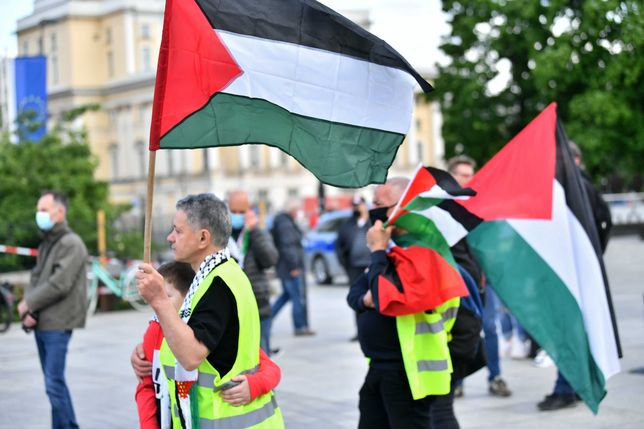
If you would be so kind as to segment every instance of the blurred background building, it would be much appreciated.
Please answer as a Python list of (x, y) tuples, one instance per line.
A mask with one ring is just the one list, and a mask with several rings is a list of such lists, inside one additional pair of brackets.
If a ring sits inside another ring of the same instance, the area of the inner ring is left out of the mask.
[[(47, 77), (49, 121), (56, 121), (66, 112), (82, 106), (94, 104), (100, 106), (98, 110), (85, 113), (76, 125), (87, 127), (92, 151), (98, 159), (97, 178), (109, 182), (112, 202), (132, 203), (134, 214), (140, 214), (145, 199), (148, 158), (148, 142), (157, 58), (162, 32), (164, 0), (35, 0), (33, 13), (17, 21), (18, 56), (43, 55), (47, 57)], [(287, 198), (294, 197), (308, 200), (307, 209), (314, 211), (320, 183), (295, 160), (278, 149), (260, 145), (246, 145), (238, 147), (186, 150), (159, 150), (156, 163), (155, 222), (161, 226), (174, 211), (174, 202), (186, 193), (213, 192), (222, 197), (231, 190), (241, 188), (247, 190), (255, 201), (263, 201), (269, 212), (279, 210)], [(416, 97), (416, 107), (409, 134), (399, 151), (389, 175), (410, 174), (419, 163), (439, 165), (443, 162), (443, 147), (438, 133), (437, 110), (418, 93)], [(324, 186), (329, 207), (347, 204), (352, 191)], [(366, 28), (370, 26), (368, 10), (342, 11), (348, 17)]]

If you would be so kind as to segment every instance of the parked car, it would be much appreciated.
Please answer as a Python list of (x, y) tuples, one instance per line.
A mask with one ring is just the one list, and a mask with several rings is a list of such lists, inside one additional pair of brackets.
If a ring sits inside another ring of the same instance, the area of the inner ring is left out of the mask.
[(338, 259), (335, 251), (338, 233), (341, 224), (351, 217), (352, 213), (350, 209), (324, 213), (320, 217), (316, 226), (306, 234), (303, 243), (305, 254), (305, 262), (307, 269), (311, 272), (317, 284), (329, 284), (333, 282), (334, 278), (341, 276), (345, 276), (346, 274)]

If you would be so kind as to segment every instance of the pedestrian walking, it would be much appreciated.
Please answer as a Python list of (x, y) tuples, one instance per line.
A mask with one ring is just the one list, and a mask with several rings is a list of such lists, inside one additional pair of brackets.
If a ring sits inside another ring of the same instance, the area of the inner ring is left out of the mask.
[[(367, 246), (366, 239), (366, 234), (368, 230), (372, 225), (369, 219), (369, 211), (365, 199), (357, 194), (352, 201), (353, 212), (351, 217), (341, 224), (338, 233), (338, 237), (336, 243), (336, 252), (339, 261), (347, 274), (350, 287), (362, 274), (370, 263), (370, 251)], [(357, 334), (350, 340), (357, 341)]]
[(43, 236), (35, 266), (31, 273), (30, 281), (25, 291), (25, 296), (18, 306), (18, 310), (26, 330), (34, 330), (41, 367), (44, 375), (45, 387), (51, 406), (52, 428), (78, 428), (71, 396), (65, 378), (65, 371), (68, 348), (73, 329), (84, 327), (87, 307), (86, 269), (87, 251), (83, 241), (69, 226), (66, 219), (67, 215), (68, 199), (64, 193), (56, 191), (44, 191), (37, 203), (36, 223)]
[(260, 346), (269, 356), (271, 352), (270, 340), (272, 313), (272, 309), (270, 301), (270, 286), (266, 271), (277, 264), (278, 252), (269, 233), (259, 226), (259, 220), (256, 214), (251, 208), (248, 194), (243, 191), (234, 191), (229, 194), (228, 205), (231, 212), (232, 230), (230, 249), (236, 249), (233, 255), (243, 269), (249, 279), (258, 305), (260, 321)]
[(272, 236), (279, 255), (276, 270), (282, 286), (282, 293), (273, 304), (272, 309), (273, 317), (277, 316), (286, 303), (291, 302), (294, 332), (296, 336), (306, 336), (315, 334), (309, 327), (307, 318), (305, 301), (306, 293), (306, 288), (304, 268), (304, 252), (302, 244), (303, 234), (296, 222), (297, 215), (300, 208), (296, 201), (292, 200), (287, 203), (286, 210), (276, 216), (273, 222)]

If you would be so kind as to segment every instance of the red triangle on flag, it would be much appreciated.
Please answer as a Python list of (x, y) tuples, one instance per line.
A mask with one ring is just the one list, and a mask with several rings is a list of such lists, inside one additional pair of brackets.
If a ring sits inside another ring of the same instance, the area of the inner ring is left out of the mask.
[[(187, 117), (205, 105), (212, 96), (227, 86), (243, 72), (233, 58), (194, 0), (167, 0), (164, 18), (164, 26), (157, 70), (150, 140), (150, 150), (159, 150), (161, 137)], [(168, 80), (168, 76), (173, 76), (172, 81)]]
[(472, 213), (487, 221), (506, 219), (550, 219), (552, 215), (552, 203), (553, 183), (555, 176), (556, 146), (556, 122), (557, 116), (556, 103), (552, 103), (531, 122), (482, 168), (467, 185), (477, 192), (477, 196), (464, 201), (458, 201)]

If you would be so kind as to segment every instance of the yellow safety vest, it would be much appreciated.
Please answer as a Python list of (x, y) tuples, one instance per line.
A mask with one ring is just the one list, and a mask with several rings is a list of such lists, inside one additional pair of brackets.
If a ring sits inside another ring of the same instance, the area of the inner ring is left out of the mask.
[(430, 395), (447, 395), (450, 391), (450, 386), (452, 366), (448, 344), (460, 302), (458, 297), (449, 300), (431, 311), (396, 317), (397, 330), (401, 347), (405, 370), (414, 400), (420, 399)]
[[(259, 316), (256, 301), (249, 280), (237, 263), (232, 258), (213, 269), (198, 287), (190, 306), (191, 313), (211, 285), (215, 277), (220, 277), (232, 291), (236, 301), (239, 324), (239, 336), (237, 356), (231, 370), (222, 377), (206, 358), (198, 368), (197, 393), (199, 420), (191, 422), (191, 427), (202, 429), (273, 428), (284, 428), (282, 414), (271, 391), (263, 395), (246, 405), (233, 406), (221, 399), (220, 393), (236, 375), (254, 372), (259, 362), (259, 347), (260, 333)], [(177, 429), (182, 427), (176, 397), (175, 368), (176, 360), (164, 338), (160, 351), (160, 358), (168, 383), (169, 394), (171, 399), (173, 428)]]

